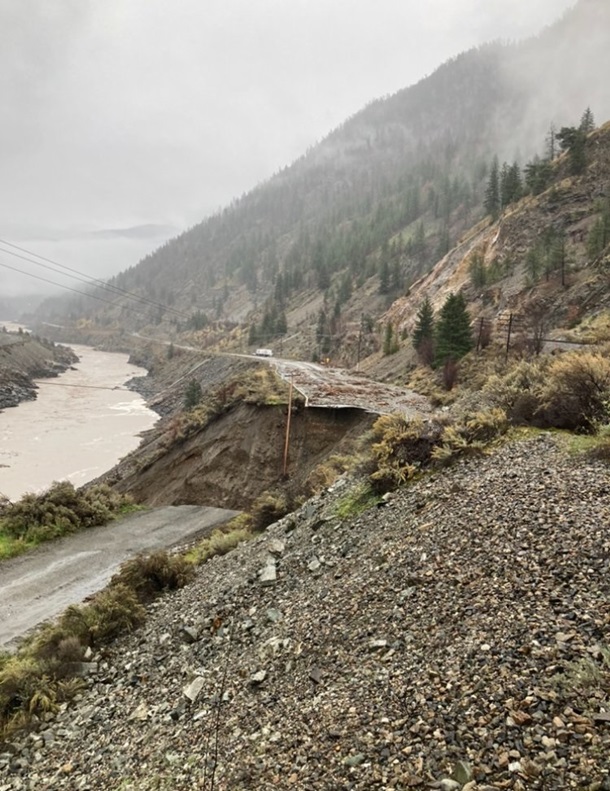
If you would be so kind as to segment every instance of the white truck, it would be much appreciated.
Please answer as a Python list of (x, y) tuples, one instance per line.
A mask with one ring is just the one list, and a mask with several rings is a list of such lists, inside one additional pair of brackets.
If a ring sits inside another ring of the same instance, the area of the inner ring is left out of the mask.
[(266, 348), (259, 348), (255, 350), (255, 355), (261, 357), (272, 357), (273, 353), (272, 349)]

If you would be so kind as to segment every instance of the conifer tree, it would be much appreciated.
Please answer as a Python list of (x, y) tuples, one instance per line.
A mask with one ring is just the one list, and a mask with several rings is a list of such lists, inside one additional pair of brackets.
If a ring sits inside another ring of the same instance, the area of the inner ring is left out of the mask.
[(595, 130), (595, 122), (593, 114), (590, 108), (591, 107), (587, 107), (581, 118), (579, 129), (586, 135)]
[(201, 402), (203, 395), (200, 383), (196, 379), (191, 379), (186, 388), (184, 396), (184, 407), (186, 411), (192, 409)]
[(436, 330), (436, 339), (435, 362), (436, 366), (443, 366), (448, 360), (457, 361), (471, 350), (473, 346), (472, 332), (469, 315), (462, 294), (450, 294), (441, 308)]
[(491, 215), (493, 219), (497, 219), (500, 209), (500, 182), (499, 165), (497, 157), (495, 157), (492, 164), (485, 196), (484, 208), (487, 213)]
[(431, 364), (433, 359), (434, 331), (434, 316), (432, 307), (429, 299), (427, 296), (424, 301), (420, 306), (417, 313), (416, 322), (412, 338), (412, 343), (420, 358), (425, 364)]

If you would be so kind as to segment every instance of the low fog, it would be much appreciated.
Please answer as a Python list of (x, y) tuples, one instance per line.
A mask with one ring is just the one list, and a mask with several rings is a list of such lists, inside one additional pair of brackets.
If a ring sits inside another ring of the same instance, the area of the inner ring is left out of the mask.
[[(0, 194), (1, 238), (98, 277), (114, 274), (186, 227), (192, 225), (287, 164), (372, 99), (389, 94), (420, 80), (452, 55), (491, 39), (515, 40), (536, 33), (574, 4), (571, 0), (429, 0), (426, 4), (415, 0), (213, 0), (202, 4), (199, 0), (103, 0), (55, 0), (8, 0), (0, 5), (3, 46), (0, 52), (0, 145), (3, 156)], [(0, 267), (0, 295), (52, 289), (51, 285)], [(78, 284), (0, 252), (0, 262), (78, 288)]]

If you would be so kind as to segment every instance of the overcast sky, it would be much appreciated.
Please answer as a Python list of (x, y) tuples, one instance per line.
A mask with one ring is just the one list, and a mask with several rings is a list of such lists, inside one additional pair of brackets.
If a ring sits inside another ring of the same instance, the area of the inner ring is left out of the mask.
[[(158, 244), (154, 239), (82, 239), (81, 233), (146, 224), (170, 225), (178, 231), (208, 215), (294, 159), (371, 100), (414, 83), (460, 51), (494, 38), (514, 39), (530, 35), (556, 19), (575, 0), (299, 0), (22, 0), (0, 0), (0, 28), (4, 37), (0, 55), (0, 149), (2, 160), (0, 187), (0, 236), (96, 275), (120, 271)], [(16, 276), (0, 268), (0, 290), (13, 290)], [(0, 261), (19, 267), (25, 265), (0, 254)]]

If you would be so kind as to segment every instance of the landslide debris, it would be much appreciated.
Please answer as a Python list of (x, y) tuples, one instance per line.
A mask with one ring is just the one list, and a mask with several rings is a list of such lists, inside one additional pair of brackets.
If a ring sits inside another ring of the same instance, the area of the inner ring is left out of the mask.
[(351, 484), (345, 479), (269, 529), (264, 535), (201, 567), (195, 583), (153, 605), (146, 625), (99, 657), (81, 701), (0, 750), (0, 789), (209, 789), (213, 759), (217, 755), (214, 789), (468, 789), (607, 789), (610, 766), (610, 692), (604, 648), (610, 641), (610, 491), (607, 467), (600, 461), (569, 458), (550, 434), (507, 445), (486, 458), (463, 460), (447, 470), (414, 482), (377, 507), (352, 519), (336, 516), (350, 512)]

